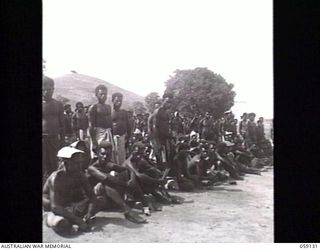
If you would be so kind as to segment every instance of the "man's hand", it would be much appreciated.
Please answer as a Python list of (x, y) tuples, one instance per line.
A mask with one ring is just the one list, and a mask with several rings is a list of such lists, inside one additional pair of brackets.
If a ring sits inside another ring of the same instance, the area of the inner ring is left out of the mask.
[(97, 142), (93, 142), (92, 149), (92, 150), (96, 155), (98, 151), (98, 143)]
[(166, 184), (167, 182), (167, 180), (165, 179), (160, 179), (159, 181), (158, 179), (158, 184), (162, 186)]

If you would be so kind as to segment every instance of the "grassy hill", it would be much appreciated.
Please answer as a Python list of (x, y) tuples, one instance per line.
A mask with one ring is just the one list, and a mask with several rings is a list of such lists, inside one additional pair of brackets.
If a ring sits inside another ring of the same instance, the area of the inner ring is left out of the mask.
[(103, 80), (93, 77), (76, 73), (72, 73), (60, 77), (54, 78), (55, 83), (55, 87), (54, 98), (61, 97), (61, 96), (70, 100), (68, 103), (72, 105), (72, 109), (74, 109), (76, 102), (80, 101), (87, 105), (91, 104), (96, 103), (96, 99), (94, 91), (95, 87), (101, 84), (105, 85), (108, 89), (108, 94), (107, 103), (111, 105), (111, 97), (113, 93), (118, 92), (122, 93), (124, 95), (123, 108), (127, 109), (132, 107), (132, 103), (136, 101), (140, 101), (144, 103), (144, 97), (138, 95), (134, 93), (119, 87)]

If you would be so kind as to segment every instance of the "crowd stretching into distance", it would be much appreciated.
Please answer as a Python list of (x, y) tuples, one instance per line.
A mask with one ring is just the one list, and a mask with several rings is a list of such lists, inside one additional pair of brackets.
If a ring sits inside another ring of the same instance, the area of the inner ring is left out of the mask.
[(58, 233), (67, 234), (74, 230), (83, 231), (91, 231), (96, 212), (120, 208), (126, 219), (135, 223), (143, 223), (147, 221), (145, 216), (151, 216), (152, 211), (161, 210), (161, 204), (178, 204), (183, 201), (171, 193), (175, 190), (191, 192), (196, 189), (205, 189), (224, 183), (235, 184), (243, 179), (246, 174), (260, 175), (267, 167), (273, 165), (273, 150), (271, 141), (265, 138), (264, 120), (261, 116), (256, 123), (256, 113), (244, 113), (239, 124), (232, 111), (226, 112), (221, 119), (214, 119), (211, 113), (187, 115), (181, 116), (172, 105), (173, 95), (165, 93), (161, 103), (156, 103), (154, 113), (138, 114), (121, 109), (122, 103), (125, 98), (120, 92), (112, 93), (112, 107), (106, 103), (108, 91), (106, 86), (100, 85), (95, 88), (96, 103), (86, 107), (80, 102), (76, 103), (74, 113), (70, 104), (64, 105), (53, 98), (54, 82), (51, 78), (43, 76), (43, 120), (42, 124), (43, 166), (43, 208), (46, 213), (46, 224)]

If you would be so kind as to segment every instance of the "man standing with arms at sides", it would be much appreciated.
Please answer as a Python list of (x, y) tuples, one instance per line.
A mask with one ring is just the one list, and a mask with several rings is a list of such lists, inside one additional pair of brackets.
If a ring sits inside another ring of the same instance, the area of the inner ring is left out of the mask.
[[(98, 85), (95, 89), (95, 94), (97, 98), (98, 102), (90, 107), (88, 112), (89, 126), (89, 134), (91, 138), (90, 142), (91, 154), (91, 159), (97, 158), (97, 154), (98, 144), (102, 141), (109, 141), (112, 145), (114, 149), (114, 144), (112, 134), (112, 123), (111, 110), (111, 106), (105, 103), (107, 99), (107, 87), (103, 85)], [(114, 160), (114, 155), (113, 158)]]
[(163, 101), (160, 107), (154, 111), (152, 115), (149, 118), (148, 125), (149, 135), (151, 136), (152, 142), (154, 148), (157, 161), (157, 164), (167, 163), (169, 168), (172, 163), (172, 154), (171, 156), (172, 147), (170, 142), (171, 136), (169, 132), (169, 125), (170, 113), (168, 112), (172, 105), (173, 95), (168, 93), (163, 95)]
[(207, 140), (213, 140), (213, 120), (210, 115), (209, 112), (206, 112), (204, 118), (200, 120), (199, 124), (200, 134), (201, 138)]
[(243, 138), (244, 140), (247, 132), (247, 130), (248, 118), (247, 113), (243, 113), (243, 116), (242, 114), (241, 119), (242, 119), (239, 125), (239, 132), (240, 134)]
[(82, 102), (77, 102), (76, 105), (76, 109), (72, 119), (73, 119), (73, 126), (74, 132), (76, 136), (77, 140), (81, 140), (84, 141), (87, 137), (88, 122), (88, 118), (84, 110), (84, 106)]
[(73, 113), (70, 104), (66, 104), (65, 106), (64, 104), (64, 127), (65, 141), (69, 144), (73, 142), (74, 140), (74, 131), (72, 127), (72, 121)]
[(58, 165), (56, 156), (59, 149), (64, 143), (64, 112), (62, 103), (52, 98), (54, 90), (54, 83), (53, 79), (43, 76), (42, 89), (42, 151), (43, 155), (42, 160), (44, 181), (51, 173), (57, 169)]
[(120, 93), (113, 93), (112, 96), (113, 108), (114, 110), (112, 114), (113, 136), (115, 147), (114, 151), (115, 153), (115, 159), (114, 159), (116, 164), (120, 165), (125, 161), (126, 157), (126, 143), (130, 136), (131, 132), (130, 124), (129, 123), (128, 114), (126, 110), (120, 109), (122, 104), (123, 99), (123, 95)]
[(256, 137), (256, 125), (255, 120), (256, 114), (254, 113), (250, 113), (249, 115), (248, 113), (249, 122), (248, 120), (247, 126), (246, 141), (247, 146), (250, 147), (254, 144), (258, 143), (257, 142)]

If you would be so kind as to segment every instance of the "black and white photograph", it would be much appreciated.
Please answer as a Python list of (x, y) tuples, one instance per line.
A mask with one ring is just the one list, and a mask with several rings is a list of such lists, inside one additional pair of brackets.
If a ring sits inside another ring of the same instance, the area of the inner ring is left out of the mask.
[(273, 109), (273, 1), (268, 0), (55, 0), (42, 0), (42, 9), (42, 234), (43, 242), (64, 243), (274, 243), (274, 173), (273, 150), (274, 146)]

